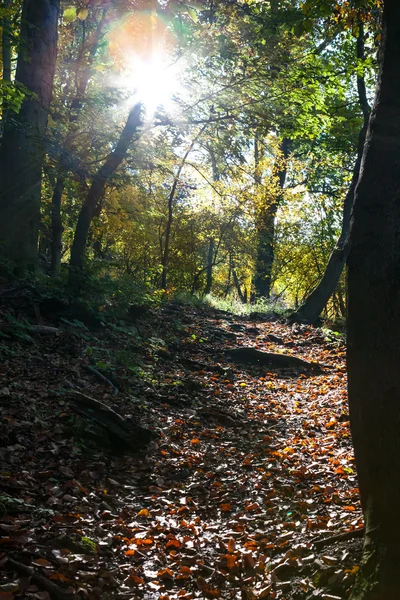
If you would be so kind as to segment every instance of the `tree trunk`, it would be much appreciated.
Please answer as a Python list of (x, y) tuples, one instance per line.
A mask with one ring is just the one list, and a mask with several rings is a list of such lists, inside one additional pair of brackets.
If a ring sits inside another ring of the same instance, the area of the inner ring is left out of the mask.
[[(5, 12), (5, 15), (2, 20), (2, 76), (3, 82), (11, 83), (11, 37), (10, 33), (11, 23), (10, 16), (8, 12), (11, 6), (11, 0), (3, 0), (3, 4)], [(3, 118), (4, 120), (4, 113)]]
[[(257, 233), (258, 237), (258, 242), (256, 268), (256, 272), (254, 282), (256, 297), (262, 297), (269, 298), (271, 290), (274, 255), (275, 220), (281, 199), (286, 178), (286, 164), (289, 153), (290, 146), (290, 142), (287, 138), (283, 138), (280, 150), (280, 155), (276, 163), (273, 174), (273, 178), (277, 180), (278, 187), (275, 193), (271, 197), (266, 199), (261, 215)], [(256, 161), (258, 158), (258, 145), (255, 143), (255, 153)], [(258, 166), (256, 163), (256, 184), (260, 176), (258, 173)]]
[(61, 214), (61, 206), (62, 196), (64, 188), (65, 178), (63, 175), (59, 175), (57, 179), (56, 184), (53, 191), (52, 200), (51, 225), (51, 261), (50, 270), (53, 275), (58, 274), (61, 265), (62, 249), (62, 238), (63, 228)]
[(161, 264), (162, 264), (161, 285), (162, 290), (167, 290), (167, 278), (169, 262), (170, 239), (173, 217), (173, 205), (177, 188), (181, 174), (181, 173), (189, 155), (198, 139), (206, 127), (206, 124), (199, 132), (192, 141), (189, 147), (185, 153), (179, 166), (168, 198), (168, 213), (165, 237), (164, 249), (162, 253)]
[[(94, 60), (99, 47), (103, 29), (106, 22), (107, 11), (103, 10), (102, 16), (95, 31), (94, 38), (90, 46), (89, 55), (82, 69), (82, 63), (84, 62), (85, 50), (84, 44), (77, 59), (76, 66), (76, 92), (70, 106), (67, 133), (63, 144), (63, 148), (59, 160), (59, 172), (57, 177), (56, 184), (53, 190), (51, 215), (52, 219), (51, 263), (50, 270), (53, 275), (57, 275), (60, 271), (62, 252), (62, 237), (63, 229), (61, 213), (61, 204), (70, 156), (73, 151), (73, 143), (78, 127), (78, 114), (83, 105), (86, 92), (91, 73)], [(85, 26), (84, 20), (81, 27)]]
[(211, 293), (212, 288), (213, 274), (214, 257), (215, 247), (215, 240), (211, 237), (209, 241), (208, 257), (206, 273), (206, 284), (203, 295), (207, 295)]
[[(335, 247), (330, 257), (323, 275), (318, 284), (295, 313), (289, 319), (294, 322), (315, 324), (338, 284), (346, 261), (348, 250), (348, 238), (350, 226), (350, 219), (356, 186), (359, 178), (362, 155), (369, 121), (370, 109), (367, 98), (365, 82), (363, 76), (357, 76), (357, 85), (360, 105), (364, 118), (363, 126), (359, 135), (357, 157), (350, 185), (344, 201), (342, 223), (342, 229)], [(357, 58), (364, 61), (364, 31), (362, 23), (359, 24), (360, 31), (357, 40)]]
[(4, 128), (0, 158), (0, 176), (1, 180), (0, 201), (0, 240), (2, 254), (13, 263), (17, 271), (21, 273), (37, 265), (37, 251), (40, 214), (42, 169), (45, 149), (44, 142), (49, 108), (51, 100), (57, 53), (57, 30), (60, 0), (24, 0), (20, 35), (21, 43), (16, 74), (16, 82), (26, 87), (29, 91), (18, 114), (8, 115)]
[(351, 600), (398, 600), (400, 596), (400, 524), (398, 516), (398, 507), (400, 500), (400, 369), (400, 191), (399, 174), (400, 146), (400, 3), (396, 0), (385, 0), (384, 5), (380, 68), (376, 97), (370, 120), (352, 216), (348, 262), (348, 382), (350, 415), (361, 501), (365, 522), (364, 550), (359, 573)]
[(99, 211), (106, 185), (124, 159), (132, 140), (142, 123), (141, 113), (142, 109), (141, 103), (137, 103), (133, 107), (130, 112), (124, 128), (121, 133), (119, 140), (114, 150), (110, 153), (101, 167), (93, 178), (92, 183), (79, 215), (78, 219), (71, 251), (70, 265), (71, 267), (71, 277), (74, 278), (74, 274), (82, 274), (83, 270), (86, 246), (91, 223), (94, 217)]

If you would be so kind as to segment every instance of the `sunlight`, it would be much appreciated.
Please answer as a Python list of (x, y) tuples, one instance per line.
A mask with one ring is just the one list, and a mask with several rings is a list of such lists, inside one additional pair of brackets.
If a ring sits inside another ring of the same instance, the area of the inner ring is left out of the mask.
[(136, 100), (142, 102), (146, 109), (147, 113), (152, 114), (161, 106), (167, 110), (172, 108), (172, 100), (174, 95), (178, 94), (181, 88), (178, 78), (178, 68), (175, 62), (172, 64), (168, 62), (168, 56), (158, 55), (154, 55), (149, 60), (143, 61), (140, 57), (134, 56), (130, 59), (126, 72), (123, 76), (122, 80), (127, 89), (131, 88)]
[(109, 51), (114, 61), (115, 68), (118, 72), (118, 85), (131, 92), (135, 100), (142, 102), (148, 114), (152, 114), (161, 106), (167, 110), (172, 108), (172, 102), (173, 96), (178, 94), (181, 88), (179, 81), (179, 68), (177, 62), (173, 57), (173, 53), (175, 45), (172, 35), (164, 21), (154, 12), (141, 11), (130, 15), (115, 25), (109, 36)]

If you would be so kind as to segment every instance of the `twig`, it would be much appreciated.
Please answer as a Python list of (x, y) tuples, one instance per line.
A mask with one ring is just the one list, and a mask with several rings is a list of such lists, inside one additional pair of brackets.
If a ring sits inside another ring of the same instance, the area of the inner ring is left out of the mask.
[(113, 395), (118, 395), (119, 391), (119, 390), (112, 382), (96, 369), (90, 365), (86, 365), (86, 369), (90, 372), (109, 385), (113, 390)]
[(47, 591), (54, 600), (76, 600), (81, 597), (74, 593), (68, 593), (56, 584), (39, 574), (34, 569), (16, 561), (8, 557), (8, 564), (14, 569), (24, 575), (30, 577), (32, 582), (39, 587)]
[(364, 527), (360, 527), (362, 528), (355, 529), (347, 532), (341, 533), (324, 538), (315, 540), (313, 543), (316, 548), (321, 548), (325, 546), (330, 545), (336, 542), (345, 541), (356, 538), (363, 537), (364, 533)]

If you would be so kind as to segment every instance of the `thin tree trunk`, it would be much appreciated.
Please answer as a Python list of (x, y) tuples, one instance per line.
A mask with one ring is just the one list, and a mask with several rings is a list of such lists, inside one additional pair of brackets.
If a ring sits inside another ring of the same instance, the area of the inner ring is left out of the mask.
[[(294, 314), (290, 317), (291, 321), (311, 324), (315, 324), (319, 318), (324, 308), (334, 292), (339, 282), (345, 264), (348, 251), (348, 239), (350, 224), (350, 217), (353, 204), (355, 191), (359, 176), (362, 156), (368, 125), (370, 110), (367, 98), (365, 82), (363, 77), (357, 75), (357, 85), (360, 105), (363, 113), (364, 123), (359, 135), (357, 157), (350, 185), (344, 201), (342, 223), (342, 230), (328, 262), (324, 273), (318, 284)], [(360, 32), (357, 41), (357, 59), (364, 60), (364, 29), (360, 22)]]
[[(290, 149), (290, 142), (287, 138), (283, 138), (280, 149), (280, 154), (273, 172), (273, 178), (277, 180), (278, 188), (272, 197), (266, 199), (264, 207), (263, 206), (257, 233), (258, 237), (258, 242), (256, 268), (256, 272), (254, 280), (255, 291), (256, 297), (270, 297), (272, 281), (272, 272), (274, 257), (275, 227), (275, 220), (282, 196), (285, 182), (287, 169), (286, 164)], [(257, 163), (259, 157), (258, 142), (255, 145), (255, 157), (256, 163), (255, 179), (259, 184), (260, 178), (259, 167)]]
[(206, 284), (203, 295), (207, 295), (211, 293), (212, 288), (213, 276), (214, 255), (215, 249), (215, 240), (211, 237), (209, 241), (208, 257), (206, 273)]
[(206, 126), (204, 126), (195, 137), (192, 141), (189, 147), (185, 153), (179, 166), (176, 174), (173, 183), (168, 199), (168, 214), (165, 234), (164, 251), (163, 249), (161, 264), (162, 264), (161, 285), (162, 290), (167, 290), (167, 279), (169, 260), (170, 240), (173, 218), (173, 205), (178, 183), (184, 166), (188, 157), (199, 137), (203, 132)]
[(400, 524), (398, 516), (400, 497), (400, 369), (400, 192), (399, 171), (400, 149), (400, 3), (396, 0), (385, 0), (384, 5), (380, 68), (376, 97), (371, 115), (353, 208), (348, 261), (348, 352), (347, 356), (350, 417), (361, 501), (365, 523), (364, 551), (356, 584), (350, 600), (398, 600), (400, 596)]
[[(84, 43), (76, 64), (76, 93), (70, 105), (68, 124), (68, 130), (63, 145), (63, 149), (60, 156), (56, 183), (53, 190), (51, 216), (52, 230), (51, 253), (51, 263), (50, 270), (53, 275), (57, 275), (60, 269), (62, 254), (62, 239), (63, 229), (61, 213), (61, 203), (68, 169), (67, 165), (70, 155), (73, 150), (73, 143), (78, 127), (78, 114), (83, 105), (86, 92), (91, 73), (94, 60), (99, 47), (103, 29), (105, 24), (107, 11), (103, 10), (102, 16), (98, 24), (90, 49), (88, 59), (82, 70), (81, 69), (85, 51)], [(86, 24), (83, 20), (82, 27)]]
[(247, 304), (247, 297), (245, 297), (245, 294), (243, 294), (239, 280), (234, 266), (232, 264), (232, 274), (234, 283), (240, 300), (243, 304)]
[(70, 262), (72, 279), (74, 279), (74, 275), (78, 274), (78, 278), (83, 271), (86, 246), (91, 223), (94, 217), (98, 212), (100, 208), (100, 204), (107, 184), (124, 159), (134, 136), (142, 124), (142, 120), (141, 116), (142, 108), (141, 104), (137, 102), (131, 110), (124, 128), (121, 133), (119, 140), (114, 150), (110, 153), (101, 167), (93, 178), (92, 183), (82, 207), (79, 215), (72, 245)]
[(40, 216), (42, 170), (45, 150), (44, 138), (47, 125), (48, 113), (51, 100), (57, 53), (57, 30), (60, 0), (24, 0), (20, 35), (21, 45), (19, 53), (15, 81), (27, 88), (29, 92), (22, 104), (20, 112), (5, 120), (0, 158), (0, 176), (1, 180), (0, 201), (0, 241), (2, 254), (13, 263), (17, 272), (22, 273), (37, 265), (38, 254), (37, 250)]

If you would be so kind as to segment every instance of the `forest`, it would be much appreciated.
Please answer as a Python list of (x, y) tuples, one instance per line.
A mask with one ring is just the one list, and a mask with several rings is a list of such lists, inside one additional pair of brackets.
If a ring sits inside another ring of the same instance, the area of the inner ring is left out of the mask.
[(0, 600), (160, 599), (400, 600), (400, 529), (397, 507), (400, 500), (400, 107), (400, 6), (397, 0), (1, 0), (0, 11)]

